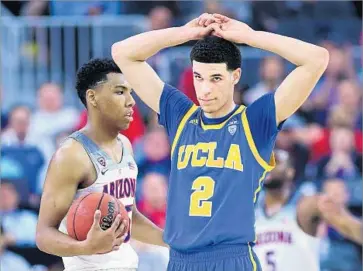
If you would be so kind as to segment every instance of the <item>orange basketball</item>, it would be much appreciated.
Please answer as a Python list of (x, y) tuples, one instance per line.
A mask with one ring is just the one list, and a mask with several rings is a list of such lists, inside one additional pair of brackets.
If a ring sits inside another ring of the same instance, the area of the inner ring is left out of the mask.
[(103, 193), (91, 193), (77, 199), (71, 206), (67, 216), (67, 230), (69, 235), (75, 239), (81, 241), (85, 240), (90, 229), (93, 223), (95, 211), (98, 209), (101, 211), (101, 215), (100, 226), (104, 231), (110, 228), (115, 219), (118, 214), (121, 214), (121, 218), (127, 221), (127, 226), (125, 230), (122, 234), (128, 231), (129, 227), (129, 218), (126, 210), (122, 203), (117, 199), (109, 194)]

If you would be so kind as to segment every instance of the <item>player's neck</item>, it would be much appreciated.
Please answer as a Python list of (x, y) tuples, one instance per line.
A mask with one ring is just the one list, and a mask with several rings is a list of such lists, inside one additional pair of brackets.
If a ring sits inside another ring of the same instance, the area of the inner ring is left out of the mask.
[(89, 120), (86, 125), (83, 129), (86, 134), (94, 141), (99, 144), (104, 144), (113, 143), (116, 139), (120, 131), (116, 128), (112, 128), (107, 125), (107, 123), (97, 122), (91, 121)]
[(278, 190), (272, 191), (267, 191), (265, 195), (265, 204), (267, 207), (270, 206), (281, 204), (283, 204), (289, 199), (290, 195), (290, 190), (286, 187), (283, 188)]
[(211, 113), (203, 112), (205, 117), (213, 119), (216, 118), (221, 118), (227, 115), (233, 111), (235, 109), (236, 105), (233, 100), (229, 103), (227, 103), (221, 108), (217, 111)]

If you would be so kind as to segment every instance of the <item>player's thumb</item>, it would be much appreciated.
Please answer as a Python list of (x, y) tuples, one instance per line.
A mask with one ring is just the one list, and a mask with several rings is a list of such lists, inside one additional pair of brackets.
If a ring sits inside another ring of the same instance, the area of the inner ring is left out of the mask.
[(222, 38), (223, 38), (223, 32), (221, 28), (221, 25), (217, 23), (214, 23), (210, 25), (212, 35)]
[(92, 227), (94, 228), (98, 228), (100, 224), (101, 216), (101, 212), (100, 210), (96, 210), (94, 215), (94, 219)]

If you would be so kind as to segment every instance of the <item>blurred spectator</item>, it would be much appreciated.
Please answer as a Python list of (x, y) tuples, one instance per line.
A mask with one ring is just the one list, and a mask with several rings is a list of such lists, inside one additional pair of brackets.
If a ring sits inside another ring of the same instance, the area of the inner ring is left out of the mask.
[(63, 95), (62, 91), (58, 85), (51, 83), (45, 83), (38, 89), (38, 109), (34, 112), (30, 123), (29, 136), (39, 142), (38, 148), (43, 152), (47, 166), (52, 156), (56, 149), (55, 139), (56, 135), (63, 131), (70, 131), (75, 127), (79, 114), (74, 108), (64, 107), (63, 102)]
[[(144, 134), (145, 128), (142, 117), (139, 112), (138, 107), (135, 105), (133, 108), (134, 112), (133, 116), (133, 120), (130, 124), (129, 128), (126, 130), (119, 131), (128, 138), (132, 144)], [(87, 115), (87, 111), (85, 108), (80, 115), (78, 123), (75, 128), (75, 130), (79, 130), (83, 128), (87, 123), (88, 116)]]
[[(157, 30), (170, 27), (172, 26), (172, 21), (173, 17), (172, 13), (170, 9), (164, 6), (156, 6), (150, 10), (148, 16), (150, 25), (149, 26), (149, 30)], [(162, 79), (162, 80), (170, 84), (171, 77), (170, 60), (169, 62), (164, 52), (169, 49), (166, 49), (154, 55), (147, 60), (148, 64), (151, 65)]]
[(167, 28), (171, 26), (173, 17), (172, 13), (170, 9), (164, 6), (158, 6), (151, 9), (148, 16), (149, 16), (150, 24), (150, 29), (155, 30)]
[[(31, 137), (28, 132), (31, 115), (30, 109), (25, 106), (15, 106), (9, 114), (9, 121), (8, 125), (1, 135), (3, 146), (1, 152), (4, 158), (11, 160), (16, 160), (22, 172), (22, 176), (16, 179), (17, 188), (22, 197), (22, 202), (27, 202), (29, 194), (30, 193), (36, 194), (38, 189), (41, 168), (44, 164), (44, 156), (41, 152), (39, 147), (43, 142), (34, 137)], [(8, 179), (7, 177), (2, 177)]]
[(360, 86), (356, 84), (356, 82), (352, 80), (342, 80), (337, 87), (337, 95), (338, 97), (337, 106), (340, 106), (349, 113), (349, 117), (352, 121), (355, 128), (362, 129), (362, 90)]
[(9, 116), (8, 125), (1, 135), (2, 143), (4, 145), (34, 145), (34, 144), (29, 137), (28, 130), (30, 121), (31, 113), (30, 109), (26, 106), (16, 106), (10, 111)]
[(245, 103), (249, 105), (262, 96), (267, 93), (275, 91), (282, 81), (283, 77), (285, 76), (284, 65), (283, 61), (280, 57), (276, 56), (269, 56), (265, 58), (260, 62), (260, 81), (253, 87), (248, 90), (244, 95), (244, 99)]
[(150, 172), (145, 175), (143, 179), (142, 188), (142, 196), (140, 200), (137, 205), (140, 212), (141, 212), (159, 227), (164, 229), (165, 223), (166, 202), (167, 186), (167, 180), (166, 176), (161, 174), (157, 173)]
[(263, 31), (276, 32), (278, 25), (278, 20), (285, 16), (287, 10), (284, 1), (251, 1), (252, 15), (252, 27), (257, 30)]
[(340, 107), (335, 107), (334, 110), (330, 111), (330, 114), (328, 118), (328, 127), (324, 128), (314, 125), (309, 126), (305, 128), (295, 131), (296, 138), (300, 138), (299, 141), (304, 142), (311, 147), (311, 160), (316, 161), (320, 159), (324, 156), (330, 155), (331, 150), (330, 142), (330, 137), (332, 130), (336, 128), (345, 127), (354, 131), (354, 136), (352, 144), (354, 147), (354, 152), (358, 154), (362, 154), (362, 139), (363, 135), (360, 129), (355, 129), (353, 120), (348, 112), (344, 108)]
[(3, 271), (31, 271), (31, 268), (29, 263), (22, 257), (6, 249), (9, 243), (6, 231), (3, 230), (3, 227), (1, 227), (0, 232), (0, 270)]
[[(139, 172), (138, 177), (139, 185), (143, 182), (143, 178), (147, 173), (152, 172), (158, 173), (163, 175), (168, 176), (170, 171), (170, 143), (168, 142), (168, 138), (164, 128), (159, 126), (154, 128), (146, 134), (134, 147), (135, 159), (138, 166)], [(140, 190), (137, 190), (137, 200), (142, 198)]]
[(331, 154), (321, 159), (321, 160), (318, 164), (318, 170), (317, 177), (318, 179), (327, 178), (335, 178), (335, 177), (349, 180), (359, 178), (360, 174), (358, 169), (358, 165), (356, 165), (357, 157), (358, 154), (354, 152), (354, 132), (348, 127), (340, 126), (342, 127), (336, 127), (331, 130), (330, 137), (330, 146)]
[[(351, 270), (359, 270), (361, 269), (359, 252), (355, 244), (347, 240), (332, 228), (327, 225), (324, 225), (325, 234), (328, 239), (329, 244), (329, 248), (327, 258), (323, 260), (321, 266), (322, 270), (346, 271)], [(323, 187), (323, 192), (335, 200), (340, 204), (346, 205), (349, 199), (349, 195), (347, 189), (345, 185), (344, 180), (340, 179), (333, 178), (328, 180), (324, 182)]]
[(303, 111), (307, 114), (310, 114), (309, 119), (322, 125), (325, 125), (327, 113), (331, 106), (337, 103), (339, 98), (338, 96), (337, 89), (338, 84), (344, 79), (356, 80), (357, 78), (356, 72), (354, 68), (352, 55), (350, 47), (340, 48), (337, 47), (333, 44), (325, 41), (322, 45), (330, 51), (330, 61), (326, 71), (323, 76), (314, 89), (312, 93), (301, 109)]
[[(137, 205), (138, 210), (146, 216), (160, 228), (164, 228), (165, 224), (166, 206), (167, 184), (167, 177), (162, 174), (154, 172), (148, 172), (143, 179), (141, 189), (142, 193)], [(133, 241), (133, 246), (137, 252), (139, 257), (139, 264), (138, 271), (153, 271), (166, 270), (168, 255), (168, 250), (160, 247), (147, 245), (139, 242)]]
[(19, 209), (19, 196), (13, 184), (9, 182), (4, 182), (3, 179), (0, 189), (0, 211), (2, 219), (2, 225), (6, 233), (7, 244), (16, 246), (21, 247), (28, 246), (35, 247), (35, 237), (37, 221), (37, 215), (29, 210), (23, 210)]

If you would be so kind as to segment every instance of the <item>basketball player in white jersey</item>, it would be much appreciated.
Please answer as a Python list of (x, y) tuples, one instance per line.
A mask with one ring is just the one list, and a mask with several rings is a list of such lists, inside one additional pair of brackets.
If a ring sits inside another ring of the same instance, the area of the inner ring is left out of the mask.
[(276, 162), (276, 166), (265, 179), (264, 186), (264, 190), (260, 197), (256, 206), (256, 229), (257, 241), (255, 247), (255, 251), (260, 260), (263, 271), (315, 271), (320, 270), (319, 265), (319, 240), (316, 236), (318, 225), (320, 221), (320, 213), (318, 207), (318, 196), (306, 196), (304, 197), (297, 192), (293, 193), (293, 186), (292, 182), (294, 175), (294, 170), (288, 153), (284, 151), (278, 150), (275, 152)]
[(83, 65), (77, 74), (77, 82), (76, 86), (79, 97), (88, 110), (88, 123), (86, 127), (70, 136), (56, 152), (53, 157), (49, 166), (42, 197), (36, 239), (37, 245), (42, 251), (62, 257), (66, 271), (131, 270), (136, 270), (138, 266), (138, 256), (129, 244), (130, 232), (124, 234), (122, 238), (116, 238), (124, 231), (124, 224), (119, 215), (108, 230), (103, 231), (99, 226), (100, 216), (99, 212), (95, 213), (93, 225), (85, 241), (78, 241), (67, 235), (66, 224), (66, 215), (73, 201), (77, 198), (89, 192), (103, 192), (111, 194), (120, 200), (126, 208), (132, 221), (131, 228), (131, 237), (142, 242), (166, 247), (162, 239), (162, 231), (137, 210), (134, 202), (137, 171), (130, 142), (127, 138), (119, 134), (120, 130), (127, 129), (132, 119), (132, 108), (135, 103), (131, 95), (131, 88), (114, 62), (106, 59), (95, 59)]

